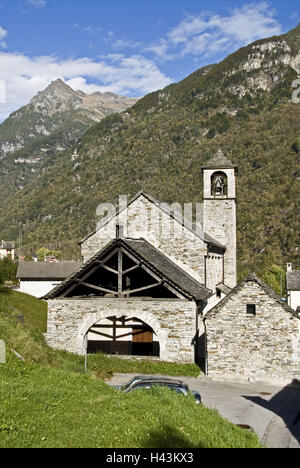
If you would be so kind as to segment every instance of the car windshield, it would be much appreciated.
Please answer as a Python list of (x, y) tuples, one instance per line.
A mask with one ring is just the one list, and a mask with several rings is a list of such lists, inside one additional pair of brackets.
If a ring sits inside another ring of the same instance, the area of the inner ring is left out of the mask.
[[(122, 385), (121, 388), (124, 390), (128, 389), (131, 386), (135, 383), (141, 381), (146, 382), (144, 383), (148, 384), (152, 381), (155, 381), (155, 377), (151, 377), (135, 376), (127, 383)], [(168, 383), (166, 382), (170, 382), (170, 384), (178, 385), (182, 385), (182, 381), (173, 379), (165, 378), (166, 384)], [(156, 383), (158, 382), (153, 382)]]
[(185, 394), (188, 392), (188, 388), (185, 386), (183, 386), (172, 384), (165, 382), (155, 382), (148, 381), (150, 382), (140, 382), (133, 386), (132, 391), (139, 389), (148, 388), (155, 386), (162, 386), (167, 387), (174, 391), (178, 393)]
[(143, 377), (135, 377), (133, 378), (127, 383), (123, 385), (122, 384), (122, 389), (126, 389), (130, 387), (133, 383), (139, 381), (139, 380), (143, 380)]

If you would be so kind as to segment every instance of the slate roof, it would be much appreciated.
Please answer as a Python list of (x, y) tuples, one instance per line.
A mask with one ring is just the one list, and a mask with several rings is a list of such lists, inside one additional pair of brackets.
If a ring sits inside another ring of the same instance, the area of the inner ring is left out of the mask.
[(74, 279), (78, 278), (90, 269), (95, 262), (106, 256), (109, 252), (118, 247), (122, 247), (137, 258), (138, 261), (144, 262), (147, 267), (189, 299), (200, 300), (205, 300), (211, 296), (212, 292), (193, 278), (157, 249), (144, 239), (127, 239), (121, 239), (113, 240), (99, 252), (90, 259), (72, 275), (46, 295), (43, 299), (53, 299), (59, 297), (67, 286), (71, 285)]
[(228, 160), (220, 149), (202, 168), (202, 170), (205, 169), (225, 169), (232, 168), (236, 169), (238, 167), (232, 163), (229, 159)]
[(217, 289), (219, 290), (226, 295), (228, 295), (230, 292), (231, 290), (232, 289), (223, 283), (221, 283), (217, 285), (216, 288)]
[(286, 275), (287, 285), (287, 290), (290, 291), (300, 291), (300, 270), (295, 270), (291, 271), (288, 271)]
[(17, 278), (23, 280), (64, 280), (67, 278), (79, 268), (81, 264), (80, 262), (70, 261), (63, 262), (19, 262), (18, 267), (17, 274)]
[(231, 290), (228, 295), (224, 298), (206, 314), (205, 319), (215, 316), (230, 299), (234, 295), (240, 291), (244, 286), (247, 282), (254, 281), (258, 283), (270, 297), (274, 299), (276, 302), (282, 306), (282, 308), (295, 317), (300, 319), (300, 317), (295, 310), (288, 306), (286, 302), (282, 301), (282, 299), (266, 284), (254, 273), (253, 273), (247, 277)]
[[(177, 214), (173, 210), (169, 209), (166, 203), (162, 203), (157, 200), (151, 195), (144, 191), (140, 191), (131, 199), (125, 209), (135, 201), (141, 196), (143, 196), (160, 209), (164, 212), (183, 225), (189, 230), (202, 240), (207, 243), (217, 247), (222, 250), (226, 251), (226, 246), (225, 246), (211, 237), (211, 236), (201, 231), (198, 226), (191, 225), (187, 222), (185, 223), (181, 215)], [(79, 240), (79, 245), (83, 243), (92, 236), (99, 230), (110, 222), (114, 217), (119, 215), (122, 210), (120, 210), (109, 219), (104, 222), (95, 230), (80, 241)]]
[(7, 242), (2, 240), (1, 244), (0, 242), (0, 247), (1, 249), (12, 250), (15, 248), (15, 244), (12, 242)]

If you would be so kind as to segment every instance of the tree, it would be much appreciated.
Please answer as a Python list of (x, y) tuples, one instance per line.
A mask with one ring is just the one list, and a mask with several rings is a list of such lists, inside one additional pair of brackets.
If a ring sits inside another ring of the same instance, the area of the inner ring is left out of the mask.
[(11, 281), (15, 283), (17, 282), (16, 278), (17, 268), (17, 262), (13, 260), (12, 260), (8, 257), (3, 258), (5, 259), (0, 260), (0, 284), (3, 284), (7, 281)]
[(52, 250), (42, 247), (44, 248), (40, 248), (37, 252), (37, 257), (38, 261), (45, 261), (46, 257), (54, 257), (60, 260), (62, 259), (62, 254), (60, 251), (56, 250)]

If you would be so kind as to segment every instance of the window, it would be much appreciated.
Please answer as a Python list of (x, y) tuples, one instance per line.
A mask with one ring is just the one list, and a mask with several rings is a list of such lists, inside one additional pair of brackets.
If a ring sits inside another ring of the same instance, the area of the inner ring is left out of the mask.
[(124, 226), (122, 225), (116, 225), (116, 237), (117, 239), (120, 238), (124, 237)]
[(254, 304), (247, 304), (247, 315), (251, 315), (254, 316), (256, 315), (256, 305)]
[(211, 195), (214, 196), (227, 196), (228, 191), (227, 188), (227, 176), (225, 173), (221, 172), (215, 172), (211, 177)]

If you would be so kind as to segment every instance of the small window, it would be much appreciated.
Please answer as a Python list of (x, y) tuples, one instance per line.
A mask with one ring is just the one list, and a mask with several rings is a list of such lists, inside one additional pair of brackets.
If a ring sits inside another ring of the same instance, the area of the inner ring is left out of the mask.
[(221, 291), (218, 289), (217, 288), (216, 296), (220, 298), (221, 296)]
[(123, 237), (124, 235), (124, 226), (122, 225), (116, 225), (116, 238), (118, 239)]
[(256, 305), (254, 304), (247, 304), (247, 315), (251, 315), (255, 316), (256, 314)]

